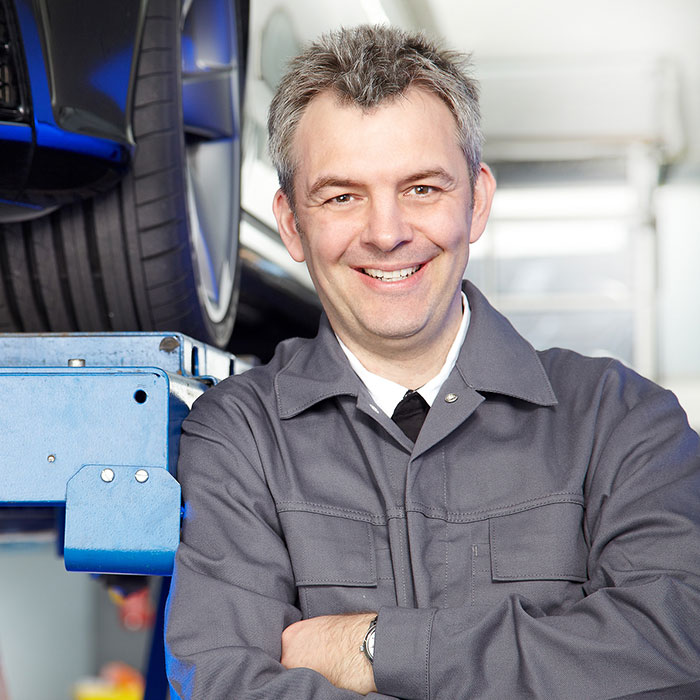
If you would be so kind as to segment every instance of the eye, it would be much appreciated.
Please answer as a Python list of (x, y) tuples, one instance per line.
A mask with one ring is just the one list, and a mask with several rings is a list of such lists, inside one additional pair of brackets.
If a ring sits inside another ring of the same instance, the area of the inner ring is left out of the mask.
[(416, 185), (411, 188), (410, 192), (416, 195), (421, 196), (425, 196), (433, 193), (436, 189), (435, 187), (427, 185)]
[(334, 204), (346, 204), (352, 201), (352, 195), (347, 193), (338, 195), (327, 200), (327, 203)]

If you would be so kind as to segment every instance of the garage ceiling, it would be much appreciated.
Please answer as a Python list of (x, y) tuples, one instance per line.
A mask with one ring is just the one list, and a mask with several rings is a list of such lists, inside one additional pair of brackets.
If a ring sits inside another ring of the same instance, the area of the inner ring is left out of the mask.
[(477, 75), (482, 79), (485, 131), (492, 146), (503, 140), (528, 135), (536, 141), (544, 131), (563, 137), (578, 126), (609, 140), (625, 136), (620, 128), (624, 126), (628, 139), (659, 142), (667, 160), (700, 168), (700, 2), (693, 0), (590, 0), (584, 3), (573, 0), (530, 0), (521, 3), (510, 0), (380, 0), (366, 0), (361, 4), (371, 13), (379, 4), (391, 21), (407, 26), (420, 27), (446, 38), (448, 45), (473, 53)]

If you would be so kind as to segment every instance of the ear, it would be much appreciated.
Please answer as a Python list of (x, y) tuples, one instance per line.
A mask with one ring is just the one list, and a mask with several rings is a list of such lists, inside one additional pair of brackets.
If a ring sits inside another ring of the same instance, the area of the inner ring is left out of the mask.
[(482, 234), (486, 226), (496, 188), (496, 180), (487, 164), (482, 162), (480, 165), (481, 169), (476, 181), (474, 188), (472, 218), (470, 233), (470, 243), (476, 242)]
[(305, 258), (301, 238), (296, 226), (294, 213), (290, 205), (287, 196), (279, 188), (273, 199), (273, 212), (277, 222), (278, 228), (281, 238), (291, 257), (297, 262), (304, 262)]

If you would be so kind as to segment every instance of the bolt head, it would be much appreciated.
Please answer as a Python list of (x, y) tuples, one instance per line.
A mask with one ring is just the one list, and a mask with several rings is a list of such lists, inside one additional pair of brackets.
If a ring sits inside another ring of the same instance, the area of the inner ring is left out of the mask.
[(159, 346), (159, 350), (169, 353), (175, 352), (180, 346), (180, 342), (178, 338), (174, 336), (169, 336), (161, 339)]

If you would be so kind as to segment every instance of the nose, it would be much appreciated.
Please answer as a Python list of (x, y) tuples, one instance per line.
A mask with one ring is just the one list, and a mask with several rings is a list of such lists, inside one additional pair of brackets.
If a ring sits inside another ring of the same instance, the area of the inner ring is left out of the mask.
[(410, 224), (396, 199), (392, 196), (376, 197), (371, 200), (362, 236), (362, 242), (378, 249), (383, 252), (388, 252), (413, 239), (413, 232)]

